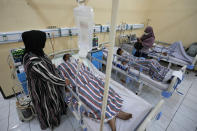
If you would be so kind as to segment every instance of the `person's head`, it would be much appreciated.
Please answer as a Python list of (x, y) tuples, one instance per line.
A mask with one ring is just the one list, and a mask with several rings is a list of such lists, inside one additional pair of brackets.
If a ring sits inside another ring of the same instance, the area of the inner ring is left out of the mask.
[(71, 55), (69, 54), (64, 54), (63, 59), (65, 62), (70, 60)]
[(126, 65), (128, 63), (126, 61), (122, 61), (122, 65)]
[(147, 26), (149, 27), (146, 27), (144, 31), (144, 35), (149, 35), (154, 36), (153, 28), (151, 26)]
[(121, 56), (123, 52), (124, 51), (120, 48), (119, 47), (116, 53), (118, 54), (116, 55), (120, 55)]
[(38, 30), (34, 30), (30, 31), (27, 31), (22, 33), (22, 39), (24, 43), (25, 47), (25, 53), (31, 52), (39, 56), (43, 56), (44, 55), (43, 48), (45, 47), (46, 37), (46, 33)]

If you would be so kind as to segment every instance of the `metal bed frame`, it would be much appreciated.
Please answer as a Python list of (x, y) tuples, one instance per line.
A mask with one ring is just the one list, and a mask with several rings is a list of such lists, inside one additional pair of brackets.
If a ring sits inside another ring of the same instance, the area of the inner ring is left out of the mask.
[[(117, 77), (117, 73), (119, 72), (127, 77), (127, 79), (129, 78), (139, 83), (139, 87), (137, 92), (135, 93), (138, 95), (140, 95), (141, 91), (142, 91), (143, 85), (147, 85), (147, 86), (152, 88), (156, 90), (162, 91), (161, 95), (166, 98), (168, 98), (172, 95), (175, 90), (177, 90), (178, 83), (179, 85), (180, 83), (180, 82), (176, 76), (174, 76), (172, 80), (167, 89), (168, 90), (162, 90), (156, 87), (150, 83), (147, 82), (142, 80), (141, 77), (141, 73), (143, 69), (143, 68), (147, 68), (135, 63), (135, 64), (140, 66), (140, 68), (138, 72), (138, 75), (137, 76), (132, 74), (130, 74), (129, 69), (133, 68), (131, 66), (127, 67), (129, 68), (127, 71), (123, 70), (118, 67), (117, 66), (114, 61), (115, 57), (121, 58), (122, 59), (126, 59), (118, 55), (114, 54), (113, 57), (113, 62), (112, 69), (115, 70), (116, 74), (116, 78)], [(93, 60), (95, 60), (103, 64), (104, 65), (106, 65), (106, 62), (104, 60), (100, 60), (96, 58), (89, 55), (88, 58), (88, 59)], [(186, 66), (185, 66), (180, 69), (183, 73), (184, 74), (186, 70)], [(117, 80), (117, 78), (114, 79)]]
[[(76, 110), (72, 107), (71, 102), (68, 106), (70, 110), (80, 125), (83, 130), (83, 131), (87, 131), (88, 130), (87, 125), (83, 119), (84, 117), (82, 113), (80, 112), (82, 107), (84, 107), (86, 111), (89, 111), (89, 108), (83, 103), (75, 92), (74, 93), (70, 87), (68, 87), (69, 90), (72, 96), (73, 97), (77, 99), (78, 103), (78, 110)], [(137, 131), (145, 131), (149, 123), (154, 120), (159, 120), (161, 116), (161, 111), (160, 113), (161, 108), (164, 103), (164, 99), (161, 99), (155, 106), (148, 114), (142, 122), (138, 126), (136, 130)], [(66, 50), (59, 51), (55, 53), (49, 54), (48, 56), (52, 58), (52, 59), (56, 57), (56, 55), (66, 54), (67, 53), (72, 54), (78, 52), (78, 49), (71, 49), (69, 50), (70, 49)]]
[[(168, 54), (168, 55), (164, 57), (163, 55), (162, 57), (162, 53), (157, 54), (159, 53), (150, 53), (149, 56), (154, 58), (158, 60), (159, 61), (161, 60), (169, 63), (168, 66), (168, 68), (170, 68), (172, 64), (178, 65), (181, 66), (185, 66), (185, 65), (188, 67), (186, 68), (190, 70), (194, 69), (194, 67), (197, 61), (197, 55), (195, 56), (193, 60), (191, 65), (186, 65), (185, 63), (178, 62), (171, 60), (170, 59), (171, 56)], [(163, 51), (163, 50), (168, 48), (166, 46), (172, 45), (171, 44), (159, 41), (156, 41), (157, 46), (158, 45), (162, 45), (162, 47), (158, 47), (156, 48), (161, 48), (161, 51)]]
[[(188, 67), (186, 68), (190, 70), (194, 69), (194, 67), (197, 61), (197, 55), (195, 56), (191, 65), (189, 65), (180, 61), (181, 62), (170, 60), (170, 57), (173, 57), (169, 54), (173, 52), (168, 52), (170, 53), (166, 55), (168, 56), (163, 56), (162, 53), (158, 52), (150, 52), (148, 55), (148, 56), (158, 60), (159, 61), (164, 61), (168, 63), (168, 67), (169, 69), (172, 65), (173, 64), (177, 65), (182, 66), (182, 67), (186, 65)], [(159, 41), (155, 41), (155, 43), (159, 45), (159, 44), (163, 46), (161, 47), (156, 47), (158, 48), (162, 49), (160, 50), (162, 51), (169, 48), (166, 47), (171, 45), (171, 44), (164, 42)], [(133, 47), (134, 44), (126, 44), (129, 46)], [(123, 45), (125, 44), (121, 44), (120, 48), (124, 47)], [(133, 52), (130, 50), (129, 50), (130, 51), (129, 53)], [(128, 52), (128, 50), (126, 49), (127, 50), (123, 49)]]

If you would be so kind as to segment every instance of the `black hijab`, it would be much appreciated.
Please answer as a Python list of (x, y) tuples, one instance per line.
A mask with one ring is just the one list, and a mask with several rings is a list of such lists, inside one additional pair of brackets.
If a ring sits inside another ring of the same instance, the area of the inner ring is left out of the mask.
[(44, 53), (43, 48), (45, 47), (46, 37), (46, 33), (38, 30), (34, 30), (30, 31), (27, 31), (22, 33), (22, 39), (24, 43), (25, 47), (25, 52), (24, 54), (31, 52), (37, 55), (38, 56), (44, 56)]

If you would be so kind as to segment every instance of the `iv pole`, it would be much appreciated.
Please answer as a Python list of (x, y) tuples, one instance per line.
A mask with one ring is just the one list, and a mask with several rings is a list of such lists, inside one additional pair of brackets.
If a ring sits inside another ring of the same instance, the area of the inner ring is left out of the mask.
[(107, 63), (106, 72), (104, 92), (103, 100), (102, 105), (101, 124), (100, 122), (100, 131), (103, 131), (104, 122), (105, 118), (105, 115), (107, 103), (109, 87), (110, 80), (111, 74), (112, 65), (113, 49), (115, 44), (116, 28), (117, 15), (118, 13), (119, 0), (112, 0), (112, 4), (111, 17), (111, 27), (109, 35), (110, 35), (109, 38), (109, 52), (107, 58)]

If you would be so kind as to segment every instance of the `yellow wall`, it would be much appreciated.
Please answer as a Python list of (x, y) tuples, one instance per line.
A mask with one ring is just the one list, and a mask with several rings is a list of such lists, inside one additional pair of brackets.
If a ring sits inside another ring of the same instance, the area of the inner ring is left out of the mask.
[[(75, 0), (57, 0), (59, 1), (51, 0), (0, 0), (0, 16), (1, 20), (0, 25), (0, 31), (2, 32), (20, 30), (38, 29), (42, 29), (52, 25), (62, 27), (70, 27), (74, 26), (73, 9), (77, 4)], [(120, 0), (120, 6), (118, 23), (122, 22), (126, 22), (131, 24), (134, 23), (140, 23), (144, 22), (145, 13), (147, 8), (146, 3), (148, 2), (145, 0)], [(95, 14), (95, 24), (109, 24), (110, 20), (111, 0), (89, 0), (88, 5), (94, 8)]]
[(197, 19), (197, 0), (150, 0), (150, 7), (148, 11), (147, 16), (151, 19), (150, 23), (154, 28), (155, 35), (157, 40), (168, 42), (182, 41), (184, 45), (186, 47), (193, 42), (197, 42), (197, 25), (196, 27)]
[[(15, 0), (0, 0), (0, 32), (31, 30), (32, 29), (46, 29), (47, 26), (70, 27), (74, 26), (73, 8), (77, 5), (75, 0)], [(144, 23), (146, 19), (146, 15), (148, 7), (147, 6), (148, 3), (147, 0), (120, 0), (120, 5), (118, 17), (118, 23), (125, 22), (131, 24), (135, 24)], [(9, 44), (0, 45), (0, 86), (2, 87), (6, 97), (12, 94), (11, 86), (12, 88), (12, 81), (10, 78), (10, 74), (7, 62), (6, 62), (9, 50), (13, 48), (19, 47), (23, 45), (22, 43), (13, 43)], [(95, 24), (110, 24), (111, 0), (89, 0), (88, 5), (94, 8), (95, 16)], [(76, 37), (68, 38), (70, 37), (59, 38), (55, 39), (55, 50), (58, 50), (70, 48), (76, 48), (77, 41)], [(100, 42), (108, 41), (108, 33), (103, 33), (98, 35)], [(45, 50), (47, 54), (52, 51), (49, 43), (47, 42)], [(137, 34), (141, 35), (142, 31), (141, 30), (136, 32)]]
[[(118, 24), (125, 22), (131, 24), (140, 23), (144, 23), (147, 19), (151, 19), (150, 23), (154, 28), (156, 39), (161, 41), (170, 42), (179, 41), (183, 41), (184, 46), (188, 46), (191, 42), (197, 41), (196, 33), (197, 35), (197, 26), (195, 26), (197, 19), (197, 0), (167, 0), (163, 1), (159, 0), (120, 0), (120, 5), (118, 17)], [(15, 31), (19, 31), (35, 29), (44, 29), (48, 26), (69, 27), (73, 27), (74, 25), (73, 8), (77, 5), (75, 0), (57, 0), (59, 1), (51, 0), (0, 0), (0, 32)], [(11, 44), (0, 45), (0, 85), (6, 93), (6, 96), (12, 94), (11, 88), (12, 84), (10, 77), (9, 71), (6, 60), (8, 55), (8, 51), (12, 48), (20, 47), (24, 44), (20, 43), (13, 43)], [(89, 0), (88, 5), (94, 8), (95, 16), (95, 24), (110, 24), (110, 18), (111, 4), (112, 0)], [(59, 50), (69, 48), (77, 48), (76, 42), (77, 42), (76, 36), (71, 38), (66, 37), (55, 39), (55, 50)], [(108, 40), (108, 33), (103, 33), (98, 35), (99, 37), (99, 42), (103, 42)], [(51, 47), (47, 41), (45, 52), (50, 53), (51, 51)], [(136, 32), (138, 36), (142, 34), (142, 30)]]

